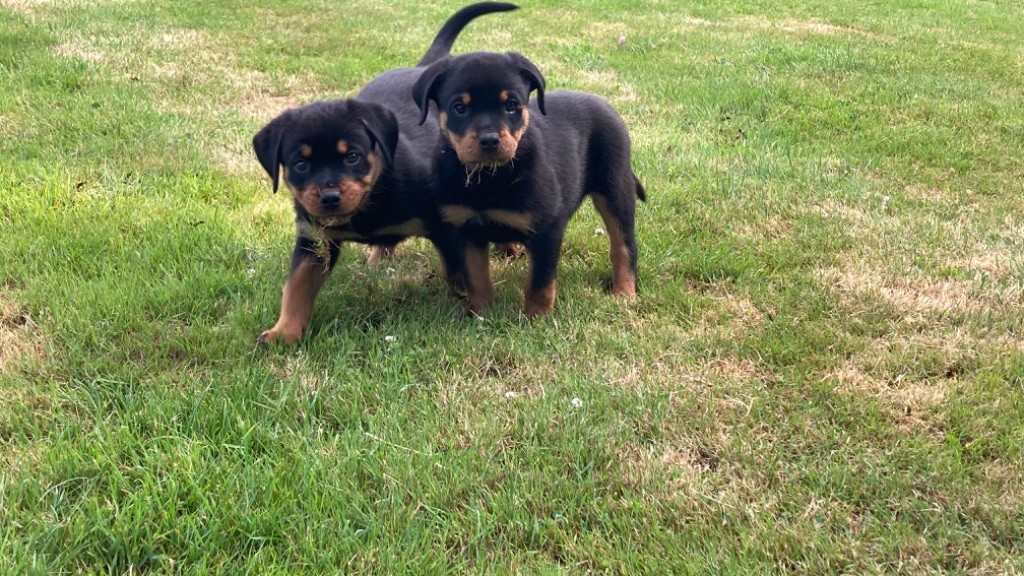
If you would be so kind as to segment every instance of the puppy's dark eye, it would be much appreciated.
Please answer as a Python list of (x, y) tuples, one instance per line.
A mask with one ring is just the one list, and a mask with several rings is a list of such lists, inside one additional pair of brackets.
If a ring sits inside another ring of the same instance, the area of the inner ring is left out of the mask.
[(506, 113), (512, 114), (516, 113), (519, 109), (519, 103), (515, 100), (511, 99), (504, 102), (504, 109)]
[(352, 151), (346, 154), (345, 158), (345, 162), (350, 165), (358, 164), (362, 157), (360, 153)]
[(466, 105), (461, 102), (454, 102), (451, 107), (452, 112), (457, 115), (461, 115), (465, 114), (467, 109)]
[(308, 168), (308, 163), (304, 160), (298, 160), (293, 163), (293, 170), (300, 173), (305, 172)]

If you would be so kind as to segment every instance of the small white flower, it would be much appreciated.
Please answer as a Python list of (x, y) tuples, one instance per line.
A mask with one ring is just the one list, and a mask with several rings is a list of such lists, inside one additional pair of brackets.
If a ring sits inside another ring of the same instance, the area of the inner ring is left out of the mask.
[(249, 268), (247, 271), (248, 276), (250, 276), (250, 277), (255, 275), (256, 271), (254, 268)]
[(485, 320), (484, 316), (476, 315), (474, 319), (478, 322), (484, 322)]
[(573, 397), (571, 401), (572, 405), (577, 408), (582, 407), (583, 403), (583, 401), (579, 398), (577, 397)]
[(884, 210), (886, 209), (888, 204), (891, 200), (891, 196), (883, 196), (882, 201), (882, 209)]
[(383, 339), (387, 342), (392, 343), (396, 341), (396, 337), (392, 335), (388, 335)]
[(386, 269), (386, 273), (390, 275), (392, 275), (396, 272), (394, 268), (389, 267), (389, 268)]
[(604, 234), (604, 230), (601, 228), (599, 227), (595, 229), (594, 234), (597, 235), (602, 235)]
[(517, 396), (516, 392), (512, 391), (507, 391), (505, 394), (505, 398), (509, 399), (513, 399)]

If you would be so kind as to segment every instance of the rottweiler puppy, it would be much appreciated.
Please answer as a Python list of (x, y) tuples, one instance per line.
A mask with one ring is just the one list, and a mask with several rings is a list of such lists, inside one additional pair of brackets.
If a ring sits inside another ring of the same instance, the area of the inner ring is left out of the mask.
[[(523, 242), (531, 262), (525, 286), (525, 314), (530, 317), (551, 312), (555, 300), (557, 267), (566, 226), (585, 196), (589, 196), (604, 222), (609, 237), (612, 268), (612, 294), (631, 298), (636, 295), (637, 255), (634, 226), (636, 198), (645, 200), (644, 189), (631, 168), (631, 144), (624, 121), (605, 100), (590, 94), (567, 91), (545, 93), (545, 80), (536, 66), (521, 54), (477, 52), (440, 60), (427, 68), (413, 87), (413, 97), (420, 110), (420, 122), (426, 122), (433, 102), (436, 106), (442, 146), (436, 158), (443, 220), (457, 227), (467, 241), (466, 261), (469, 283), (469, 312), (478, 314), (494, 300), (487, 253), (489, 243)], [(534, 102), (528, 101), (532, 92), (538, 93)]]
[[(391, 247), (410, 236), (427, 237), (439, 252), (445, 278), (456, 291), (465, 291), (465, 248), (455, 228), (441, 219), (435, 192), (433, 154), (421, 152), (423, 141), (436, 146), (437, 128), (418, 126), (418, 109), (400, 125), (395, 113), (380, 104), (355, 100), (322, 101), (286, 111), (262, 128), (252, 140), (256, 156), (272, 180), (274, 192), (278, 189), (279, 171), (292, 195), (295, 213), (296, 235), (289, 275), (284, 287), (280, 315), (277, 323), (257, 338), (261, 345), (277, 341), (296, 344), (309, 324), (315, 298), (337, 261), (341, 242), (348, 241)], [(444, 24), (420, 63), (421, 67), (446, 57), (461, 29), (476, 17), (488, 13), (516, 9), (515, 4), (481, 3), (461, 9)], [(407, 79), (403, 92), (406, 100), (415, 78)], [(371, 254), (372, 262), (380, 254)]]
[[(389, 70), (372, 79), (357, 95), (357, 99), (382, 105), (392, 111), (398, 119), (402, 136), (409, 139), (411, 145), (422, 152), (433, 168), (433, 159), (439, 151), (437, 122), (420, 122), (420, 108), (409, 96), (410, 91), (427, 66), (449, 56), (455, 38), (468, 22), (481, 15), (497, 12), (513, 11), (518, 8), (515, 4), (496, 2), (482, 2), (467, 6), (451, 17), (440, 30), (432, 46), (414, 68), (397, 68)], [(371, 250), (369, 261), (373, 264), (394, 254), (395, 245), (374, 245)], [(500, 245), (501, 250), (508, 258), (515, 258), (521, 255), (521, 247), (514, 244)], [(430, 107), (427, 117), (434, 119), (437, 114), (436, 108)]]

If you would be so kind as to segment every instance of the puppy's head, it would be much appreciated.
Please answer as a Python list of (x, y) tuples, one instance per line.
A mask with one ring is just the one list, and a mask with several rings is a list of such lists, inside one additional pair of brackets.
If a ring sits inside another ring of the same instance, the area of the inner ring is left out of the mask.
[(463, 164), (474, 166), (496, 166), (510, 162), (516, 155), (520, 142), (529, 124), (529, 111), (526, 107), (531, 93), (536, 90), (539, 111), (544, 114), (544, 79), (537, 67), (519, 53), (498, 54), (481, 52), (468, 54), (442, 60), (428, 67), (414, 85), (413, 96), (421, 112), (421, 125), (426, 119), (430, 101), (435, 102), (438, 108), (440, 128)]
[(399, 136), (397, 121), (391, 112), (378, 105), (351, 100), (337, 100), (316, 103), (285, 111), (259, 131), (253, 139), (254, 152), (270, 177), (276, 193), (279, 169), (283, 167), (283, 179), (300, 207), (316, 219), (334, 225), (346, 223), (367, 201), (369, 194), (381, 173), (391, 167)]

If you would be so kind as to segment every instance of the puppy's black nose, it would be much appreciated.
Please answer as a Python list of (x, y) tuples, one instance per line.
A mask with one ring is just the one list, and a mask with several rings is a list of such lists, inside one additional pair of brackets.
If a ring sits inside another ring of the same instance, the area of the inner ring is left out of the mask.
[(336, 208), (340, 204), (341, 196), (339, 191), (335, 189), (327, 189), (329, 190), (322, 191), (320, 197), (320, 202), (323, 207), (330, 209)]
[(478, 135), (479, 144), (484, 151), (493, 151), (497, 149), (499, 144), (499, 136), (497, 132), (483, 132)]

